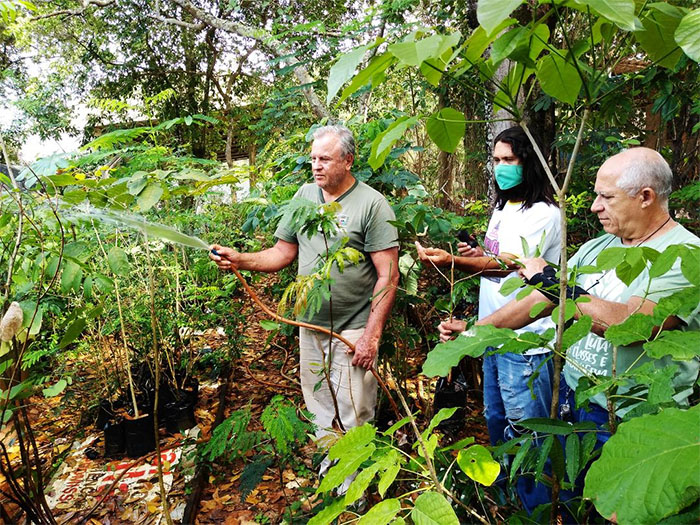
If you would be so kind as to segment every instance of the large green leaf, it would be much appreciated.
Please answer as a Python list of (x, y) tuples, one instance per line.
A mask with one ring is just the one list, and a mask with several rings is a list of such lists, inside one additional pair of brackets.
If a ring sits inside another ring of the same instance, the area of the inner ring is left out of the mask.
[(682, 317), (690, 316), (700, 302), (700, 287), (689, 287), (678, 291), (671, 295), (661, 298), (654, 309), (653, 317), (655, 325), (661, 326), (666, 318), (676, 315)]
[(456, 32), (448, 35), (435, 34), (423, 39), (416, 41), (411, 39), (416, 35), (411, 35), (407, 41), (400, 42), (389, 46), (388, 51), (394, 55), (401, 62), (407, 65), (416, 67), (428, 59), (438, 59), (451, 47), (455, 47), (461, 38), (461, 32)]
[(348, 80), (352, 78), (358, 65), (362, 62), (363, 57), (369, 46), (361, 46), (349, 52), (342, 54), (335, 64), (331, 67), (327, 83), (327, 105), (333, 99), (339, 90)]
[(338, 486), (344, 481), (346, 477), (355, 472), (362, 462), (370, 457), (376, 448), (372, 441), (376, 433), (376, 429), (368, 424), (359, 427), (355, 427), (351, 429), (335, 444), (330, 448), (328, 456), (330, 460), (338, 459), (338, 463), (331, 468), (323, 479), (317, 490), (317, 493), (326, 492)]
[(86, 325), (86, 320), (83, 318), (79, 318), (73, 322), (67, 329), (59, 343), (59, 348), (63, 348), (73, 342), (81, 334), (84, 329)]
[(339, 498), (327, 506), (309, 520), (307, 525), (329, 525), (346, 509), (345, 498)]
[(173, 179), (182, 180), (192, 180), (202, 182), (208, 182), (213, 179), (204, 172), (205, 171), (194, 169), (186, 169), (172, 176)]
[(666, 355), (670, 355), (675, 360), (688, 360), (692, 359), (700, 354), (700, 332), (693, 331), (669, 330), (662, 332), (655, 340), (644, 343), (644, 348), (649, 356), (653, 358), (660, 358)]
[(526, 41), (528, 31), (525, 27), (517, 26), (498, 37), (492, 44), (490, 57), (494, 64), (498, 64), (503, 60), (508, 57), (520, 46)]
[(79, 288), (83, 273), (82, 268), (76, 263), (70, 260), (66, 260), (62, 271), (61, 280), (61, 289), (63, 293), (67, 293), (72, 290), (77, 291)]
[(402, 287), (408, 295), (417, 295), (418, 291), (418, 281), (420, 276), (420, 272), (414, 259), (410, 252), (405, 252), (399, 259), (399, 271), (403, 280)]
[(522, 2), (522, 0), (479, 0), (477, 7), (477, 19), (480, 24), (488, 35), (492, 34), (499, 26)]
[(516, 337), (517, 333), (509, 329), (502, 329), (491, 326), (479, 326), (473, 328), (473, 335), (461, 335), (453, 340), (436, 345), (434, 349), (429, 352), (423, 365), (423, 374), (430, 377), (441, 376), (446, 376), (452, 367), (456, 366), (465, 355), (476, 357), (482, 356), (486, 348), (490, 346), (497, 347)]
[(674, 34), (684, 14), (683, 10), (665, 3), (663, 8), (657, 8), (657, 4), (651, 4), (649, 8), (648, 15), (642, 20), (643, 30), (635, 32), (635, 36), (650, 58), (662, 66), (673, 69), (682, 55), (682, 51), (674, 39)]
[(65, 379), (60, 379), (58, 382), (51, 386), (43, 389), (42, 392), (45, 397), (54, 397), (58, 395), (64, 391), (68, 384)]
[(428, 82), (434, 87), (438, 87), (448, 60), (452, 54), (449, 50), (440, 58), (430, 58), (424, 61), (419, 67), (420, 71)]
[(620, 324), (611, 326), (605, 331), (605, 338), (612, 344), (617, 346), (622, 345), (628, 345), (634, 343), (648, 340), (651, 336), (654, 325), (652, 317), (644, 314), (637, 313), (632, 315)]
[(556, 419), (546, 418), (531, 418), (519, 422), (518, 424), (524, 428), (534, 432), (551, 434), (556, 435), (569, 435), (574, 431), (574, 427), (570, 423)]
[(68, 154), (63, 153), (61, 154), (54, 154), (40, 159), (35, 162), (29, 167), (24, 168), (17, 177), (17, 180), (24, 181), (24, 187), (29, 188), (37, 183), (37, 177), (53, 175), (59, 169), (67, 168), (69, 165)]
[(66, 203), (71, 204), (78, 204), (87, 198), (87, 192), (82, 189), (77, 188), (75, 189), (69, 189), (64, 192), (62, 200)]
[(464, 473), (472, 479), (483, 485), (488, 486), (492, 485), (500, 472), (500, 464), (494, 460), (489, 451), (483, 445), (474, 445), (466, 449), (460, 451), (457, 458), (457, 462)]
[(661, 276), (670, 270), (680, 254), (679, 253), (678, 245), (671, 245), (665, 249), (653, 263), (649, 269), (649, 277), (653, 278)]
[(141, 212), (145, 212), (154, 206), (160, 199), (164, 192), (163, 187), (157, 183), (150, 183), (138, 196), (137, 203)]
[(562, 346), (565, 350), (570, 347), (575, 343), (587, 335), (591, 331), (592, 323), (592, 319), (590, 316), (584, 315), (571, 326), (565, 330), (562, 339)]
[(667, 409), (658, 414), (639, 417), (623, 423), (602, 449), (601, 458), (593, 464), (586, 477), (583, 497), (592, 499), (598, 511), (606, 518), (616, 513), (618, 523), (654, 523), (663, 518), (679, 511), (697, 499), (700, 493), (700, 405), (687, 410)]
[(92, 251), (87, 243), (82, 241), (78, 241), (74, 242), (68, 243), (65, 246), (63, 255), (67, 258), (77, 259), (78, 261), (85, 262), (91, 257)]
[(449, 502), (441, 494), (431, 491), (427, 491), (420, 495), (416, 500), (413, 509), (411, 513), (411, 517), (415, 525), (459, 525), (459, 521)]
[(399, 500), (394, 498), (382, 501), (373, 507), (359, 520), (358, 525), (387, 525), (401, 509), (401, 504)]
[[(552, 53), (540, 59), (537, 64), (536, 75), (544, 92), (554, 98), (573, 106), (575, 103), (581, 89), (582, 81), (574, 65), (557, 55)], [(563, 54), (567, 53), (564, 51), (559, 51)]]
[(367, 489), (374, 478), (379, 469), (378, 463), (374, 463), (360, 472), (351, 483), (345, 495), (345, 501), (346, 505), (352, 504), (360, 498)]
[(44, 307), (40, 306), (37, 308), (36, 302), (31, 300), (26, 300), (19, 303), (23, 313), (23, 327), (27, 327), (31, 321), (32, 324), (29, 330), (29, 335), (33, 336), (39, 333), (42, 324)]
[(579, 436), (573, 432), (567, 437), (565, 450), (566, 456), (566, 470), (568, 478), (571, 483), (574, 483), (580, 471), (581, 459), (581, 448)]
[(464, 55), (465, 60), (470, 64), (477, 62), (482, 56), (484, 52), (497, 36), (501, 30), (516, 22), (514, 19), (506, 18), (488, 35), (482, 26), (477, 27), (472, 33), (467, 40)]
[(63, 173), (64, 174), (49, 175), (51, 176), (44, 177), (44, 181), (47, 185), (49, 187), (55, 186), (58, 187), (74, 185), (78, 182), (72, 175)]
[(621, 247), (610, 247), (612, 248), (607, 248), (600, 252), (596, 260), (596, 266), (598, 270), (603, 271), (614, 269), (622, 263), (625, 259), (625, 255), (627, 248)]
[(697, 8), (684, 16), (676, 30), (674, 37), (676, 42), (690, 58), (697, 62), (700, 62), (700, 38), (697, 37), (700, 32), (700, 8)]
[(398, 140), (402, 138), (407, 129), (415, 125), (419, 118), (418, 116), (410, 117), (405, 116), (400, 118), (393, 123), (383, 132), (376, 137), (372, 144), (369, 160), (368, 161), (371, 167), (376, 170), (381, 166), (391, 150), (393, 146)]
[(700, 273), (698, 270), (700, 267), (700, 247), (689, 245), (681, 246), (680, 252), (681, 260), (681, 270), (684, 277), (692, 284), (696, 286), (700, 286)]
[(94, 275), (94, 283), (97, 289), (101, 293), (109, 293), (114, 287), (114, 283), (112, 279), (106, 276), (101, 274)]
[(378, 493), (383, 497), (388, 489), (394, 482), (401, 468), (402, 459), (396, 451), (392, 451), (395, 453), (388, 459), (393, 462), (388, 464), (383, 472), (380, 476), (377, 488)]
[(440, 149), (449, 153), (454, 153), (461, 140), (464, 135), (466, 128), (466, 119), (462, 113), (452, 108), (446, 107), (438, 111), (429, 117), (426, 123), (427, 132), (431, 139)]
[(376, 56), (371, 60), (366, 68), (355, 75), (351, 83), (343, 90), (339, 99), (338, 104), (342, 103), (345, 99), (370, 82), (372, 82), (372, 88), (380, 83), (377, 79), (383, 76), (385, 70), (397, 60), (391, 53), (387, 52), (380, 55)]
[(129, 262), (126, 253), (122, 249), (115, 246), (111, 248), (108, 254), (108, 262), (111, 269), (115, 275), (122, 276), (127, 276), (129, 272)]
[(634, 16), (635, 8), (635, 4), (634, 0), (577, 0), (579, 4), (587, 5), (604, 17), (614, 23), (619, 27), (626, 30), (632, 31), (640, 27), (639, 20)]
[(127, 181), (127, 187), (130, 194), (135, 196), (141, 193), (148, 183), (148, 174), (144, 171), (136, 171)]

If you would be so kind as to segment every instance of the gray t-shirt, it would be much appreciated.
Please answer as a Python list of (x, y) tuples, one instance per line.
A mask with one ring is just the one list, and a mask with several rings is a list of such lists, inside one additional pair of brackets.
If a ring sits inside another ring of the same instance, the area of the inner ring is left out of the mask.
[[(618, 279), (614, 270), (597, 273), (577, 275), (577, 284), (596, 297), (610, 301), (625, 303), (635, 296), (645, 298), (656, 303), (662, 298), (691, 285), (683, 275), (678, 259), (673, 267), (663, 275), (650, 280), (647, 267), (628, 287)], [(589, 374), (612, 377), (612, 344), (605, 339), (591, 332), (585, 337), (573, 344), (567, 351), (567, 361), (563, 370), (565, 380), (572, 389), (576, 388), (584, 370)], [(686, 361), (672, 361), (670, 356), (652, 360), (645, 354), (641, 343), (618, 347), (617, 368), (618, 373), (651, 361), (659, 368), (673, 363), (679, 366), (679, 371), (673, 379), (674, 387), (683, 389), (674, 398), (681, 403), (690, 395), (692, 385), (698, 375), (700, 363), (697, 359)], [(570, 267), (594, 265), (600, 252), (610, 247), (625, 247), (619, 237), (606, 234), (583, 245), (571, 259)], [(685, 244), (700, 245), (700, 239), (679, 225), (662, 236), (644, 243), (644, 246), (661, 252), (670, 245)], [(690, 316), (682, 319), (685, 323), (679, 330), (700, 330), (700, 308), (696, 308)], [(600, 406), (607, 408), (605, 394), (598, 394), (592, 398)], [(617, 416), (623, 416), (631, 407), (616, 409)], [(617, 394), (622, 394), (627, 390), (621, 387)]]
[[(395, 216), (385, 197), (365, 183), (357, 181), (353, 186), (335, 201), (342, 206), (337, 215), (340, 229), (334, 237), (327, 239), (328, 247), (344, 237), (350, 238), (347, 245), (360, 251), (365, 258), (356, 265), (347, 265), (342, 273), (334, 266), (331, 275), (334, 280), (331, 290), (333, 331), (364, 327), (369, 316), (374, 287), (377, 280), (377, 275), (369, 253), (399, 246), (397, 229), (386, 221), (395, 221)], [(326, 242), (321, 234), (314, 235), (309, 239), (306, 234), (298, 234), (290, 228), (290, 217), (284, 215), (275, 233), (276, 238), (289, 242), (297, 243), (299, 248), (298, 274), (309, 275), (315, 271), (321, 258), (326, 252)], [(322, 190), (314, 183), (302, 185), (293, 198), (304, 198), (320, 204), (324, 202)], [(307, 316), (302, 319), (326, 328), (331, 328), (330, 302), (324, 300), (321, 310), (311, 318)]]

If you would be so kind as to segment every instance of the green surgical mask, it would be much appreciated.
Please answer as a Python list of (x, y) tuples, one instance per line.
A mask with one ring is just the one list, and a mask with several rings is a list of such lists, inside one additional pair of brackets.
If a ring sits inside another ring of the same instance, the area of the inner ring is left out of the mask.
[(522, 183), (523, 179), (523, 165), (501, 164), (496, 165), (494, 170), (495, 174), (496, 182), (501, 190), (508, 190)]

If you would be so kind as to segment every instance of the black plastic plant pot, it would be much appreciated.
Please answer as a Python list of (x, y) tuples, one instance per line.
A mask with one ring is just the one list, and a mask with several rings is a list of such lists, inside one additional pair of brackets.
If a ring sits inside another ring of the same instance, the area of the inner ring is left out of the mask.
[(104, 439), (105, 457), (113, 457), (125, 453), (126, 441), (124, 420), (121, 419), (117, 421), (107, 421), (103, 429)]
[(104, 430), (109, 420), (114, 419), (115, 415), (114, 410), (112, 404), (107, 400), (101, 400), (99, 404), (96, 422), (95, 421), (95, 425), (98, 430)]
[(153, 414), (147, 414), (136, 418), (128, 418), (124, 420), (126, 440), (126, 451), (128, 456), (132, 458), (137, 458), (155, 450), (155, 442)]
[(198, 400), (199, 388), (199, 381), (196, 379), (188, 379), (185, 383), (182, 389), (179, 390), (177, 397), (181, 400), (184, 398), (192, 407), (196, 406)]
[(466, 414), (465, 408), (467, 401), (467, 383), (461, 377), (450, 381), (445, 376), (438, 379), (436, 387), (433, 404), (433, 409), (436, 414), (441, 408), (451, 408), (456, 407), (457, 411), (449, 418), (441, 422), (437, 427), (443, 430), (456, 431), (462, 428)]
[(164, 417), (167, 431), (172, 434), (178, 433), (196, 426), (196, 421), (194, 411), (194, 406), (186, 400), (184, 401), (175, 401), (166, 405), (165, 410)]

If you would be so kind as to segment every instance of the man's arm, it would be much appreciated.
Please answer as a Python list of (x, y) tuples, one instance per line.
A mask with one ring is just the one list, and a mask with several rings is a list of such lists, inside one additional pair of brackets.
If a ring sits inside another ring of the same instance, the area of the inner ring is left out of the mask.
[(278, 271), (292, 263), (296, 258), (298, 251), (298, 244), (278, 239), (275, 245), (271, 248), (257, 252), (245, 253), (238, 252), (230, 248), (215, 244), (211, 248), (217, 251), (218, 256), (210, 252), (209, 256), (217, 265), (220, 269), (225, 271), (229, 270), (233, 267), (242, 270), (247, 270), (271, 273)]
[[(576, 318), (586, 315), (590, 316), (593, 321), (592, 332), (602, 337), (608, 327), (622, 323), (630, 316), (635, 313), (639, 313), (652, 316), (656, 303), (651, 300), (636, 296), (631, 297), (627, 303), (620, 303), (606, 300), (590, 295), (586, 295), (589, 301), (577, 303)], [(542, 272), (547, 263), (541, 258), (523, 259), (523, 265), (519, 273), (528, 280), (536, 273)], [(530, 294), (531, 304), (522, 306), (528, 313), (535, 303), (545, 301), (549, 304), (538, 318), (548, 315), (553, 309), (554, 305), (551, 300), (541, 293), (535, 290)], [(654, 335), (662, 328), (666, 330), (676, 328), (684, 322), (678, 318), (674, 316), (667, 319), (661, 327), (654, 327)], [(492, 320), (499, 323), (505, 322), (505, 316), (514, 315), (512, 323), (517, 324), (522, 321), (522, 316), (510, 309)], [(520, 328), (525, 325), (514, 327), (494, 324), (498, 327)], [(492, 316), (483, 320), (484, 322)]]
[[(425, 248), (416, 240), (416, 247), (419, 258), (424, 264), (433, 265), (437, 267), (449, 267), (454, 263), (455, 269), (471, 274), (479, 274), (488, 276), (503, 277), (508, 275), (519, 267), (515, 262), (517, 256), (507, 253), (503, 253), (496, 257), (483, 255), (483, 251), (479, 249), (480, 256), (455, 256), (442, 249), (432, 248)], [(503, 269), (504, 264), (507, 269)]]
[(370, 253), (370, 257), (377, 273), (377, 281), (373, 290), (373, 296), (370, 314), (363, 334), (356, 343), (354, 356), (352, 362), (353, 366), (361, 366), (366, 369), (370, 369), (374, 364), (384, 326), (390, 314), (395, 298), (399, 280), (398, 263), (398, 247), (388, 249)]

